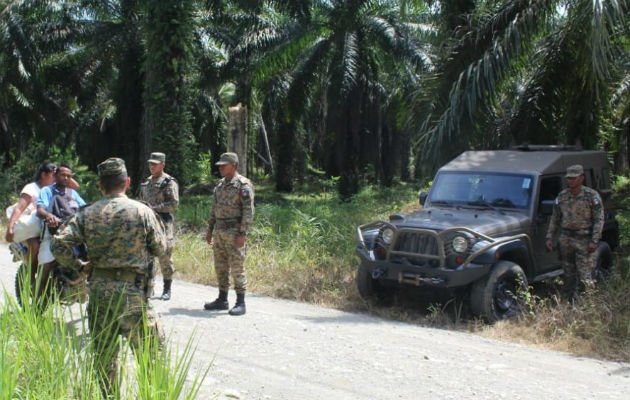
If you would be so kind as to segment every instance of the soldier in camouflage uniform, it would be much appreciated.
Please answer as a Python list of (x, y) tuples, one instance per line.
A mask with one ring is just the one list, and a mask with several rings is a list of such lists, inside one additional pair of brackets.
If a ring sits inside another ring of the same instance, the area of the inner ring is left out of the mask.
[(170, 300), (171, 294), (172, 278), (175, 271), (172, 257), (172, 253), (174, 244), (174, 214), (177, 210), (179, 202), (178, 187), (177, 181), (172, 177), (164, 172), (165, 164), (165, 153), (153, 152), (148, 162), (151, 174), (141, 186), (140, 190), (141, 200), (149, 204), (157, 214), (161, 217), (164, 224), (168, 245), (167, 251), (159, 260), (161, 270), (163, 278), (163, 293), (161, 297), (162, 300)]
[[(118, 334), (127, 337), (131, 344), (137, 346), (146, 331), (162, 343), (162, 338), (157, 314), (151, 309), (146, 292), (148, 285), (149, 270), (152, 266), (154, 257), (159, 257), (166, 251), (167, 243), (162, 223), (152, 210), (144, 204), (129, 198), (124, 194), (130, 183), (123, 159), (110, 158), (98, 165), (99, 187), (104, 197), (71, 218), (51, 239), (51, 250), (60, 263), (69, 266), (76, 265), (77, 270), (90, 270), (88, 314), (90, 330), (93, 339), (97, 371), (102, 380), (103, 394), (111, 394), (117, 382), (118, 359)], [(83, 264), (74, 257), (73, 247), (85, 242), (88, 249), (89, 265)]]
[(225, 310), (229, 308), (227, 299), (229, 287), (229, 276), (231, 271), (237, 296), (236, 305), (229, 311), (230, 315), (243, 315), (246, 311), (244, 298), (246, 290), (246, 278), (244, 264), (246, 254), (245, 245), (246, 237), (254, 215), (254, 189), (251, 181), (237, 172), (238, 156), (234, 153), (223, 153), (218, 164), (223, 178), (216, 187), (214, 193), (214, 201), (208, 222), (209, 226), (206, 238), (207, 243), (214, 247), (214, 261), (219, 287), (219, 295), (217, 299), (204, 305), (205, 310)]
[(560, 230), (559, 244), (564, 273), (564, 293), (567, 298), (574, 299), (581, 288), (593, 285), (591, 274), (595, 266), (596, 252), (601, 238), (604, 221), (604, 214), (601, 196), (593, 189), (583, 186), (584, 178), (583, 167), (579, 165), (574, 165), (567, 168), (567, 188), (560, 192), (556, 200), (547, 235), (546, 245), (548, 252), (553, 250), (553, 236)]

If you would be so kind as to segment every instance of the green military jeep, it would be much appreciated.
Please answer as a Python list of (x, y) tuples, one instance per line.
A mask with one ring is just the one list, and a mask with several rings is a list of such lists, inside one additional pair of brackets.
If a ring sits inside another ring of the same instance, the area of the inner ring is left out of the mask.
[(387, 221), (378, 221), (363, 225), (357, 229), (359, 263), (357, 277), (358, 292), (364, 298), (382, 295), (402, 286), (414, 286), (420, 289), (439, 288), (465, 293), (469, 296), (471, 311), (491, 322), (516, 316), (520, 310), (519, 296), (530, 283), (558, 276), (563, 273), (558, 251), (547, 252), (544, 244), (555, 198), (565, 185), (564, 175), (568, 166), (582, 163), (585, 173), (585, 185), (597, 190), (602, 197), (605, 209), (605, 221), (602, 239), (597, 250), (596, 278), (609, 273), (612, 263), (612, 250), (618, 245), (618, 226), (610, 207), (611, 192), (608, 161), (604, 152), (557, 146), (525, 146), (510, 150), (465, 152), (444, 166), (437, 172), (430, 191), (420, 194), (421, 210), (407, 214), (393, 214)]

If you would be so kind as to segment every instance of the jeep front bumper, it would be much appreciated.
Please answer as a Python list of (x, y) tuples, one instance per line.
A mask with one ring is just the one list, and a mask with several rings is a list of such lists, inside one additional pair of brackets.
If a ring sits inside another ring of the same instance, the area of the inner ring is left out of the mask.
[(489, 271), (492, 265), (490, 264), (470, 264), (466, 267), (460, 266), (454, 269), (438, 267), (418, 266), (408, 262), (398, 263), (382, 260), (375, 260), (372, 253), (359, 249), (358, 253), (361, 260), (361, 264), (372, 277), (374, 279), (386, 284), (393, 285), (391, 284), (419, 286), (424, 285), (439, 287), (450, 288), (464, 286), (476, 281), (486, 275)]
[[(493, 238), (464, 227), (454, 227), (439, 232), (420, 228), (398, 227), (383, 221), (378, 221), (360, 226), (357, 230), (358, 245), (357, 250), (362, 266), (373, 279), (388, 285), (425, 285), (437, 287), (450, 288), (465, 286), (478, 280), (487, 275), (494, 264), (501, 257), (500, 248), (509, 247), (518, 242), (529, 239), (525, 234), (497, 238)], [(466, 235), (471, 243), (466, 254), (454, 253), (449, 240), (455, 235)], [(390, 245), (383, 245), (379, 238), (379, 232), (386, 228), (390, 228), (395, 231)], [(367, 243), (363, 233), (369, 236)]]

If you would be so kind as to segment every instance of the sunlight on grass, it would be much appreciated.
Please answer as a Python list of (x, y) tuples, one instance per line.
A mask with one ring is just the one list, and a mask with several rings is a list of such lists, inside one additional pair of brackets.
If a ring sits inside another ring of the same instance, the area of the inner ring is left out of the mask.
[[(469, 331), (500, 339), (531, 344), (545, 348), (610, 359), (628, 359), (628, 318), (630, 311), (627, 259), (619, 256), (617, 273), (609, 283), (583, 299), (576, 307), (555, 303), (552, 297), (532, 296), (531, 313), (518, 319), (489, 326), (470, 316), (465, 298), (420, 305), (413, 296), (397, 296), (390, 305), (375, 305), (360, 298), (356, 289), (355, 277), (358, 260), (356, 254), (356, 226), (378, 219), (387, 220), (391, 213), (407, 213), (419, 209), (417, 197), (420, 190), (410, 185), (398, 185), (391, 188), (366, 187), (349, 202), (339, 202), (333, 186), (322, 185), (317, 192), (306, 186), (303, 193), (275, 194), (269, 185), (257, 187), (257, 203), (255, 221), (248, 237), (248, 257), (246, 262), (249, 290), (274, 297), (303, 301), (354, 311), (364, 311), (390, 319), (406, 321), (444, 328)], [(175, 249), (175, 262), (180, 279), (216, 286), (212, 250), (205, 242), (206, 220), (211, 206), (211, 196), (197, 196), (184, 199), (179, 211), (180, 232)]]
[[(390, 214), (414, 207), (419, 208), (417, 201), (417, 189), (410, 185), (399, 185), (392, 188), (367, 187), (349, 202), (340, 202), (333, 190), (309, 194), (276, 194), (263, 185), (257, 192), (255, 221), (248, 236), (248, 257), (246, 261), (249, 289), (258, 293), (340, 307), (347, 305), (347, 300), (358, 296), (354, 287), (354, 277), (357, 261), (355, 253), (357, 226), (377, 218), (387, 219)], [(216, 285), (213, 263), (212, 249), (205, 243), (206, 220), (211, 204), (207, 196), (194, 196), (182, 201), (177, 219), (185, 230), (178, 235), (174, 255), (179, 278), (199, 283)], [(206, 207), (205, 214), (200, 207)]]
[[(95, 356), (91, 342), (92, 336), (88, 333), (87, 320), (83, 307), (60, 306), (58, 299), (53, 299), (46, 307), (32, 306), (26, 301), (23, 309), (7, 291), (0, 305), (0, 399), (104, 399), (95, 370)], [(199, 371), (193, 376), (189, 376), (194, 350), (191, 337), (182, 352), (174, 352), (171, 345), (167, 345), (159, 352), (156, 346), (145, 345), (153, 339), (149, 337), (134, 353), (136, 358), (128, 359), (125, 355), (129, 350), (123, 350), (121, 373), (123, 385), (117, 389), (115, 398), (126, 399), (195, 399), (210, 367)], [(22, 298), (29, 298), (29, 285), (23, 285)], [(148, 364), (152, 373), (146, 373)]]

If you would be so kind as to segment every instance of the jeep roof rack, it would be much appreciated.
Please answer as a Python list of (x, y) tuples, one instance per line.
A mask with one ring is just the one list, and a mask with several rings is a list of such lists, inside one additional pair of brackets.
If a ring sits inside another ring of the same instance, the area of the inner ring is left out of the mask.
[(510, 148), (511, 150), (526, 151), (583, 151), (582, 147), (578, 145), (537, 145), (523, 144), (521, 145), (513, 146)]

